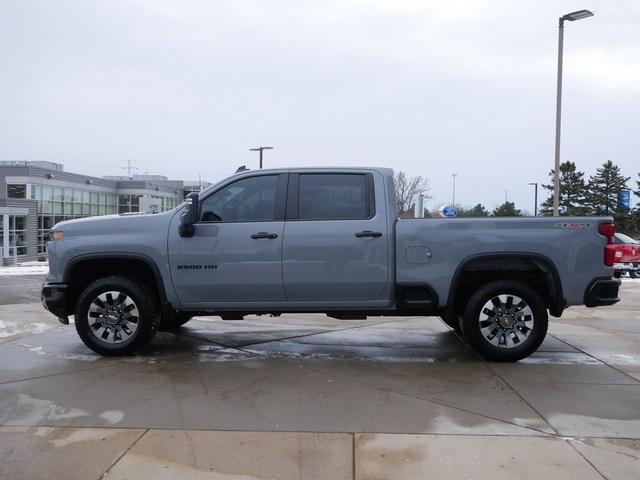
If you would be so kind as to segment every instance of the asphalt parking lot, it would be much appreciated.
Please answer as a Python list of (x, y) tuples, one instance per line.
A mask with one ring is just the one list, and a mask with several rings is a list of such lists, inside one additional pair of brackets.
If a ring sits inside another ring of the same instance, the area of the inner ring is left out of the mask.
[[(194, 319), (175, 333), (159, 333), (152, 344), (137, 356), (117, 359), (99, 357), (82, 345), (72, 326), (61, 326), (28, 294), (28, 287), (0, 288), (0, 478), (131, 479), (195, 478), (200, 479), (298, 478), (351, 479), (476, 478), (640, 479), (640, 282), (625, 282), (621, 294), (623, 301), (613, 307), (596, 309), (572, 308), (550, 324), (550, 334), (538, 353), (516, 364), (485, 363), (436, 317), (374, 318), (364, 321), (339, 321), (320, 315), (284, 315), (280, 317), (249, 317), (244, 321), (223, 321), (215, 317)], [(16, 285), (39, 283), (42, 277), (11, 278)]]

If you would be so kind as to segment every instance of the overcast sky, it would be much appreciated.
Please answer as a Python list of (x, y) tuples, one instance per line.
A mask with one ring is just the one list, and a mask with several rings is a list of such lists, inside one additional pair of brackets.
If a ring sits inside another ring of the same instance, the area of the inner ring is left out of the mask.
[(123, 174), (122, 166), (129, 157), (141, 171), (182, 179), (220, 180), (241, 165), (257, 168), (257, 154), (247, 148), (263, 144), (277, 147), (265, 155), (266, 166), (361, 165), (387, 166), (430, 178), (433, 208), (451, 200), (451, 173), (457, 173), (457, 201), (467, 206), (480, 202), (491, 208), (504, 201), (505, 194), (521, 208), (533, 210), (533, 191), (528, 182), (546, 182), (554, 160), (554, 135), (557, 17), (585, 7), (596, 12), (594, 17), (567, 24), (565, 31), (565, 65), (562, 160), (572, 160), (589, 173), (610, 158), (636, 181), (640, 165), (640, 1), (558, 0), (509, 1), (359, 0), (312, 1), (224, 0), (194, 1), (165, 0), (55, 1), (1, 0), (0, 5), (0, 159), (50, 160), (64, 163), (66, 170), (96, 175)]

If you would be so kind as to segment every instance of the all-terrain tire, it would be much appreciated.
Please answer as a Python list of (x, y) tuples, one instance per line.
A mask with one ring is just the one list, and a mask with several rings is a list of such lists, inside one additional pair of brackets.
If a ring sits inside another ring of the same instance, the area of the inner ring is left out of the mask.
[[(110, 276), (95, 280), (84, 289), (78, 299), (75, 314), (75, 324), (77, 332), (85, 345), (96, 353), (107, 356), (114, 356), (131, 355), (149, 343), (155, 334), (158, 318), (154, 295), (133, 279), (122, 276)], [(135, 313), (129, 317), (129, 329), (120, 329), (121, 341), (117, 339), (117, 333), (109, 333), (110, 330), (118, 331), (117, 326), (105, 326), (96, 328), (94, 322), (106, 322), (106, 317), (96, 310), (104, 311), (99, 304), (104, 304), (105, 309), (114, 310), (114, 314), (109, 314), (109, 319), (116, 323), (117, 310), (125, 315)], [(118, 302), (121, 297), (111, 292), (120, 292), (126, 299), (127, 305), (118, 309)], [(125, 330), (132, 333), (126, 339)], [(102, 337), (106, 332), (106, 338)]]
[(497, 280), (481, 287), (470, 297), (461, 321), (462, 331), (465, 341), (487, 360), (507, 362), (513, 362), (526, 357), (535, 352), (545, 338), (548, 326), (548, 315), (544, 299), (535, 290), (520, 282), (508, 280)]

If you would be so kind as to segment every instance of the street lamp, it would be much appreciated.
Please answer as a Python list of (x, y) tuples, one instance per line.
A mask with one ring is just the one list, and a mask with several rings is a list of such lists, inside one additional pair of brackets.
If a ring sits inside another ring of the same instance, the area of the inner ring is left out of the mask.
[(452, 206), (455, 206), (455, 197), (456, 183), (456, 179), (458, 175), (455, 173), (452, 174), (453, 181), (453, 185), (452, 200)]
[(261, 147), (251, 148), (250, 147), (249, 151), (259, 151), (259, 168), (262, 169), (263, 167), (263, 151), (266, 150), (270, 150), (274, 148), (275, 147), (265, 146), (259, 146)]
[(560, 140), (561, 118), (562, 77), (563, 47), (563, 41), (564, 21), (575, 21), (593, 16), (592, 12), (588, 10), (580, 10), (565, 15), (559, 18), (558, 60), (557, 83), (556, 121), (555, 148), (554, 192), (553, 211), (554, 216), (559, 216), (559, 181), (560, 177), (559, 173), (560, 159)]
[(537, 182), (529, 183), (529, 185), (531, 185), (535, 186), (534, 203), (534, 216), (537, 216), (538, 200), (538, 184)]

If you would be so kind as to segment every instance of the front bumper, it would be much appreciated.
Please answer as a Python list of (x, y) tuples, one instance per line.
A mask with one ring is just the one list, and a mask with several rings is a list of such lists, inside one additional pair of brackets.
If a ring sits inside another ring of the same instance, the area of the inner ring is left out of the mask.
[(618, 291), (621, 284), (621, 280), (612, 278), (600, 278), (593, 281), (586, 290), (584, 304), (588, 307), (605, 306), (614, 304), (620, 301), (618, 295)]
[(57, 316), (61, 323), (68, 324), (66, 294), (68, 285), (61, 283), (44, 283), (42, 287), (41, 296), (41, 302), (44, 308), (56, 316)]

